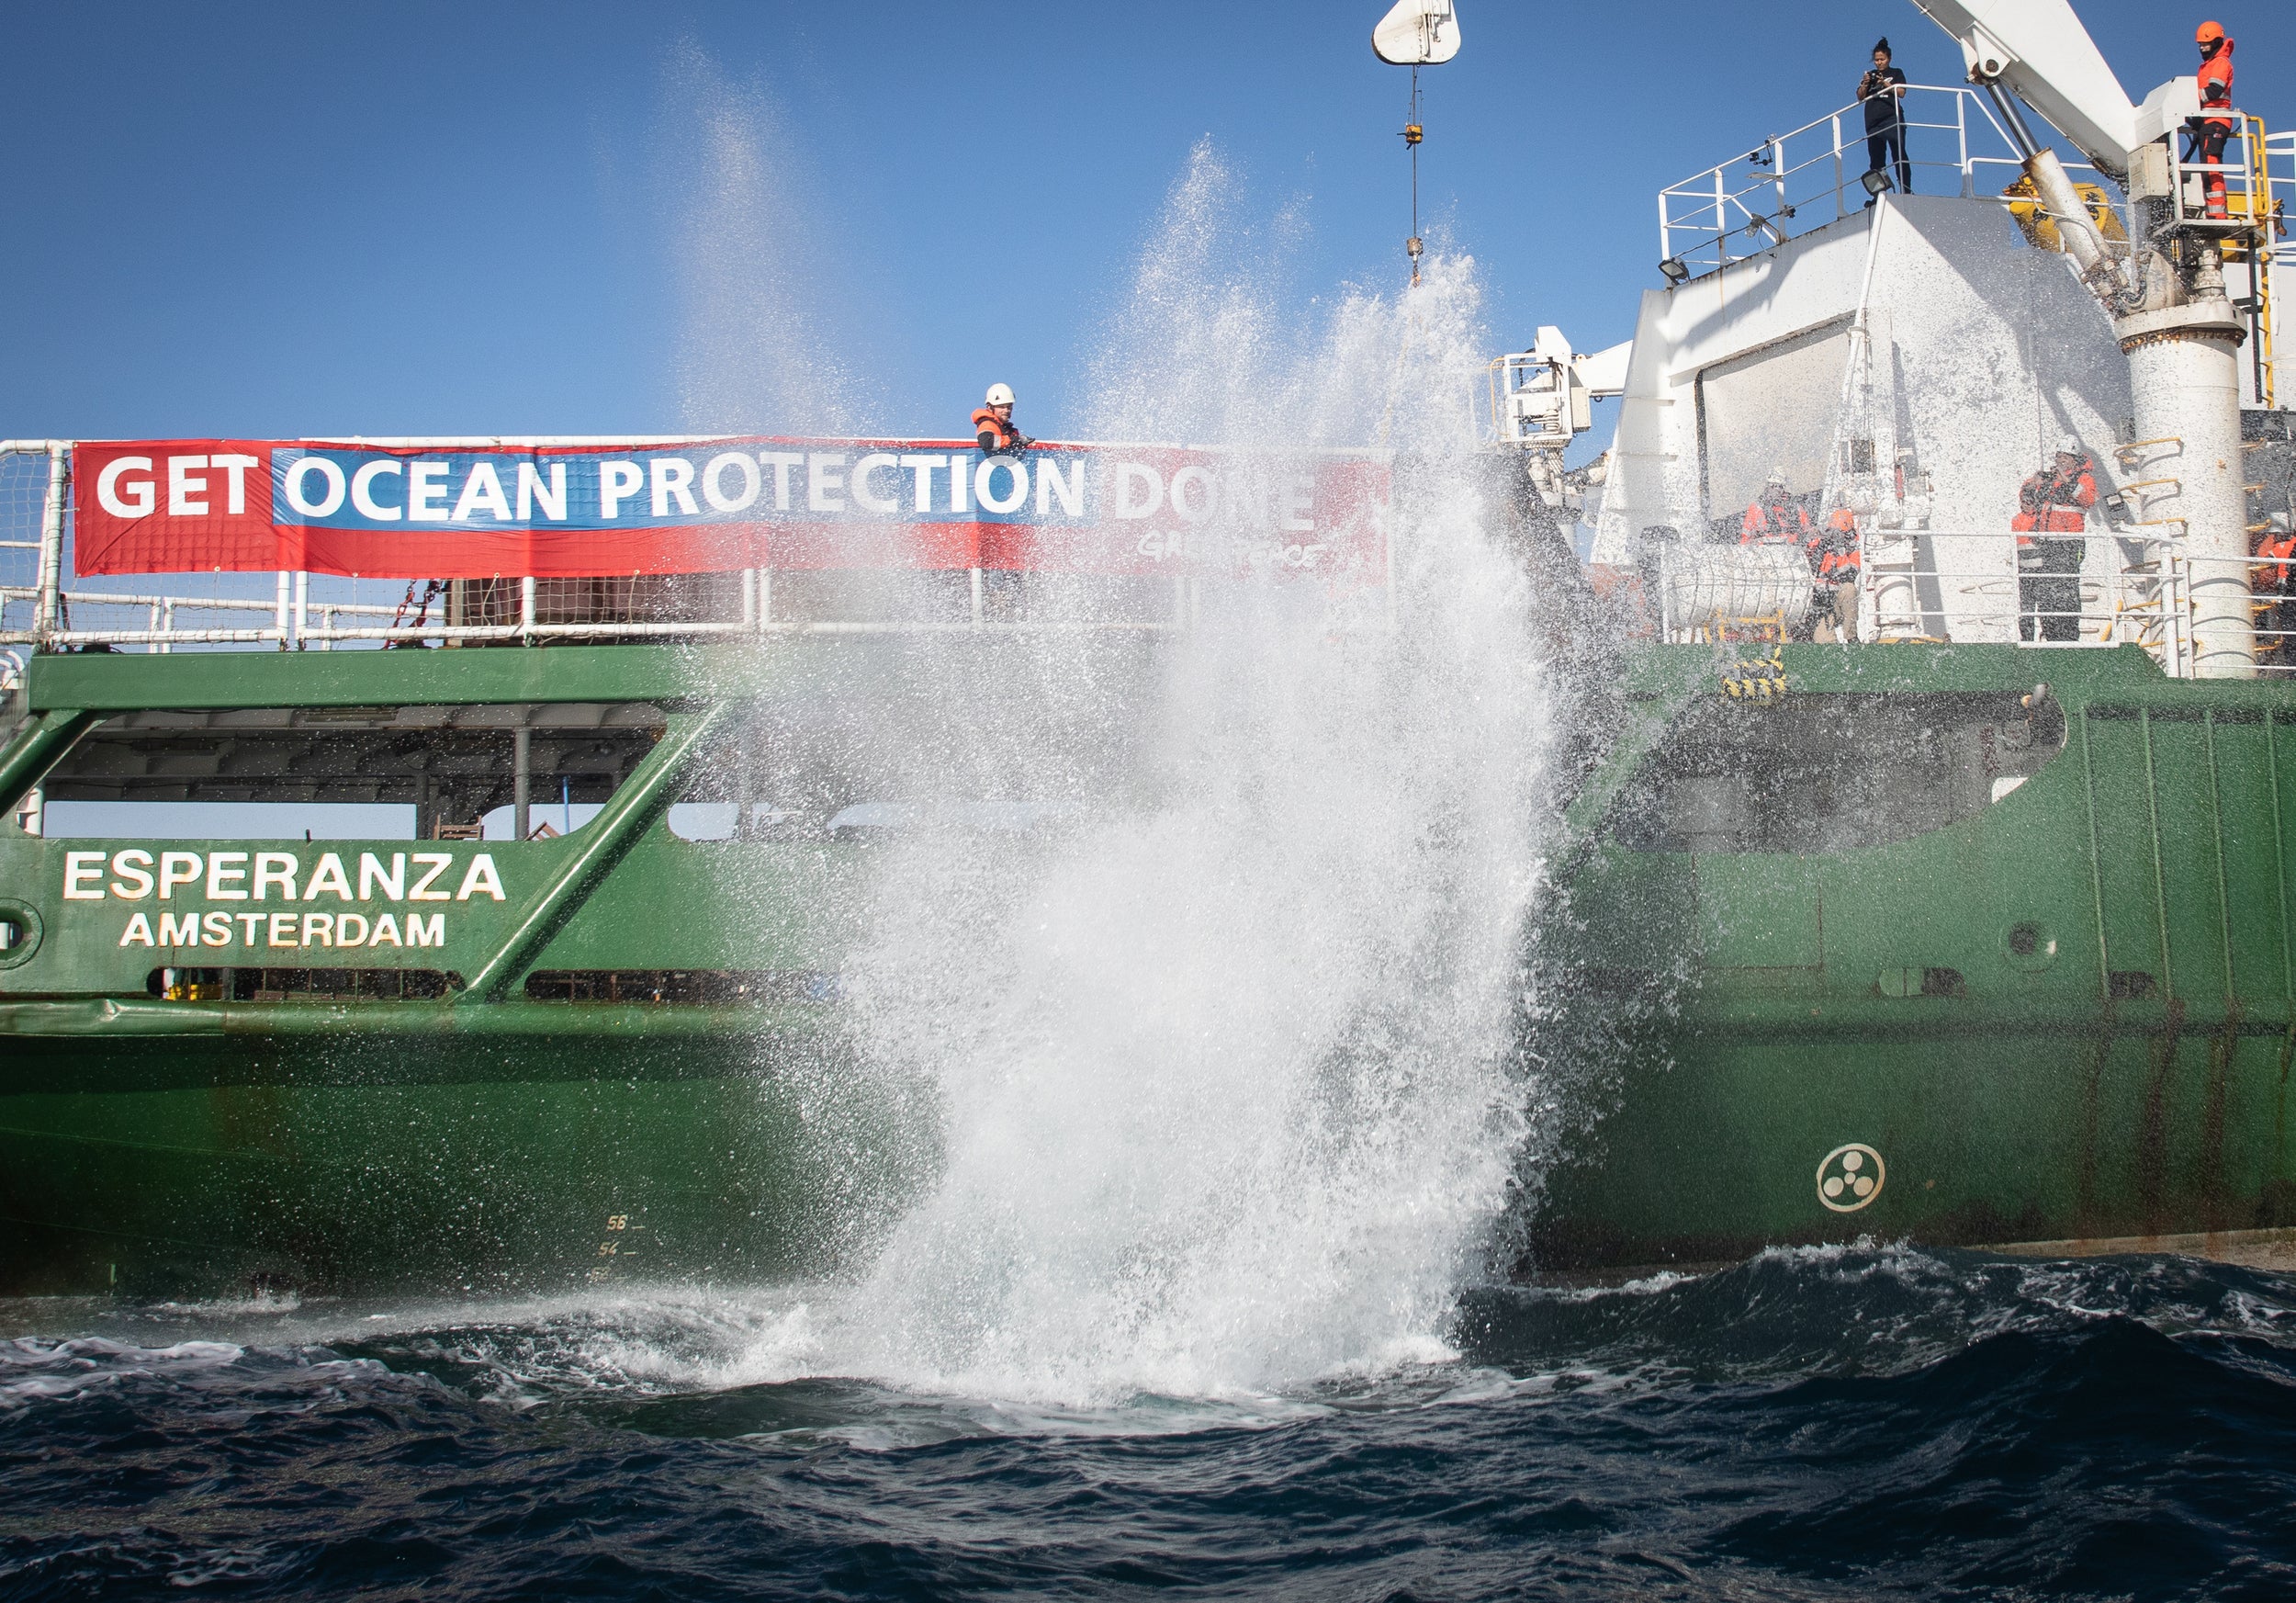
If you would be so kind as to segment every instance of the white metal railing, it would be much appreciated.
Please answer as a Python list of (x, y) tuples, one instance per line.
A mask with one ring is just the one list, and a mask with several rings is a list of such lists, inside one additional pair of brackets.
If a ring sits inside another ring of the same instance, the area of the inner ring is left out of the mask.
[[(2296, 559), (2196, 558), (2173, 542), (2110, 529), (2033, 536), (2084, 548), (2080, 569), (2048, 572), (2020, 571), (2010, 535), (1930, 529), (1861, 532), (1855, 638), (1859, 641), (1991, 641), (2046, 649), (2141, 645), (2175, 678), (2193, 673), (2192, 592), (2196, 572), (2212, 565), (2290, 569)], [(1659, 625), (1662, 638), (1675, 643), (1730, 638), (1812, 638), (1819, 614), (1806, 558), (1798, 545), (1774, 542), (1742, 559), (1738, 546), (1660, 548)], [(2296, 598), (2259, 594), (2257, 635), (2261, 672), (2295, 672)], [(2286, 628), (2274, 607), (2286, 605)], [(2063, 604), (2067, 584), (2075, 604)]]
[[(940, 620), (776, 619), (770, 612), (771, 570), (749, 570), (741, 574), (743, 604), (739, 618), (701, 616), (546, 621), (536, 617), (532, 580), (526, 580), (519, 621), (501, 624), (457, 625), (443, 622), (401, 623), (405, 607), (308, 599), (309, 573), (279, 573), (276, 579), (297, 597), (291, 605), (260, 600), (0, 586), (0, 601), (44, 602), (60, 622), (52, 629), (0, 629), (0, 643), (28, 644), (46, 649), (139, 646), (162, 655), (182, 646), (274, 644), (281, 649), (333, 649), (337, 644), (378, 645), (456, 642), (538, 643), (554, 640), (805, 635), (940, 634), (994, 631), (1047, 633), (1122, 630), (1162, 632), (1185, 627), (1199, 609), (1199, 580), (1189, 577), (1173, 579), (1169, 615), (1129, 620), (1041, 621), (1022, 626), (990, 617), (980, 570), (972, 572), (970, 617)], [(144, 608), (149, 615), (143, 627), (77, 627), (70, 622), (73, 606)], [(267, 616), (270, 624), (249, 627), (186, 627), (177, 615), (187, 611)], [(343, 624), (340, 618), (389, 618), (388, 624)]]
[[(1863, 103), (1852, 103), (1784, 134), (1766, 139), (1750, 151), (1660, 191), (1660, 260), (1667, 277), (1678, 282), (1723, 266), (1863, 209), (1872, 198), (1862, 178), (1870, 169)], [(2021, 159), (1984, 96), (1971, 86), (1908, 85), (1900, 106), (1905, 157), (1914, 178), (1913, 191), (1975, 198), (1990, 192), (1984, 170), (2021, 171)], [(1892, 188), (1896, 186), (1896, 161), (1887, 164)], [(2067, 170), (2094, 171), (2069, 162)]]
[[(2003, 638), (2037, 649), (2097, 648), (2135, 643), (2147, 650), (2171, 677), (2191, 677), (2195, 661), (2192, 596), (2195, 570), (2208, 564), (2169, 541), (2108, 531), (2036, 534), (2034, 540), (2082, 548), (2080, 566), (2068, 570), (2022, 570), (2012, 537), (1957, 536), (1930, 530), (1911, 537), (1883, 530), (1862, 537), (1861, 614), (1871, 639), (1924, 639), (1934, 622), (1948, 638)], [(1997, 552), (1999, 559), (1964, 567), (1974, 552)], [(1931, 538), (1930, 562), (1920, 562), (1917, 538)], [(1957, 562), (1938, 558), (1940, 537), (1960, 557)]]

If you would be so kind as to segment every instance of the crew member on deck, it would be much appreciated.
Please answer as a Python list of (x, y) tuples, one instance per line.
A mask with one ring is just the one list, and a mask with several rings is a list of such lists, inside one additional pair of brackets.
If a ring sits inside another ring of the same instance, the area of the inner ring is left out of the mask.
[(1773, 468), (1757, 500), (1748, 506), (1741, 519), (1739, 544), (1788, 543), (1807, 548), (1813, 530), (1807, 513), (1792, 498), (1784, 467)]
[(1013, 389), (999, 382), (988, 388), (984, 404), (974, 412), (973, 423), (979, 447), (986, 455), (1018, 455), (1035, 442), (1014, 426), (1011, 419), (1016, 401)]
[[(2222, 164), (2233, 130), (2233, 42), (2217, 21), (2203, 21), (2195, 35), (2202, 63), (2198, 73), (2202, 116), (2187, 120), (2183, 161)], [(2226, 216), (2224, 174), (2212, 171), (2205, 175), (2208, 217), (2221, 220)]]
[(2020, 590), (2019, 637), (2023, 640), (2078, 641), (2081, 601), (2079, 578), (2086, 547), (2080, 538), (2047, 538), (2051, 534), (2077, 536), (2085, 533), (2088, 511), (2097, 501), (2093, 461), (2073, 435), (2065, 435), (2058, 443), (2053, 464), (2025, 480), (2020, 489), (2020, 510), (2013, 521)]
[(1853, 511), (1845, 505), (1830, 513), (1825, 528), (1814, 535), (1806, 547), (1812, 571), (1815, 606), (1813, 639), (1819, 642), (1848, 642), (1855, 638), (1861, 563), (1860, 536)]
[[(1908, 81), (1906, 73), (1892, 64), (1893, 53), (1885, 37), (1876, 41), (1872, 53), (1872, 66), (1860, 80), (1856, 96), (1863, 106), (1871, 172), (1887, 172), (1894, 153), (1896, 187), (1900, 194), (1910, 194), (1910, 163), (1907, 149), (1902, 101)], [(1874, 205), (1874, 198), (1868, 198), (1868, 209)]]
[(2269, 520), (2260, 535), (2255, 552), (2257, 560), (2251, 570), (2251, 587), (2257, 607), (2256, 622), (2257, 653), (2279, 652), (2283, 667), (2290, 657), (2296, 657), (2296, 647), (2290, 644), (2291, 634), (2296, 634), (2296, 494), (2292, 494), (2290, 513)]

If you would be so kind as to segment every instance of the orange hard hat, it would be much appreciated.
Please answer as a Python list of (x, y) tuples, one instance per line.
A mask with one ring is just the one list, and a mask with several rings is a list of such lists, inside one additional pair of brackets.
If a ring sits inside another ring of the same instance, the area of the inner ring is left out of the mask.
[(2221, 24), (2213, 20), (2201, 22), (2196, 32), (2196, 43), (2205, 44), (2223, 40), (2226, 35)]

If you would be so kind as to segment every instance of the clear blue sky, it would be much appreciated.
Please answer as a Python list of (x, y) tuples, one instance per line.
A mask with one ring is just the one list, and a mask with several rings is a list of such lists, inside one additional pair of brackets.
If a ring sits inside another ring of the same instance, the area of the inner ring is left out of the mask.
[[(1091, 6), (458, 4), (381, 6), (88, 5), (17, 8), (0, 120), (17, 198), (0, 261), (11, 313), (0, 346), (0, 435), (69, 435), (673, 432), (723, 408), (702, 374), (760, 335), (728, 325), (805, 317), (854, 375), (873, 423), (906, 434), (952, 430), (991, 378), (1015, 384), (1032, 430), (1054, 435), (1080, 411), (1080, 369), (1192, 144), (1206, 136), (1247, 181), (1246, 218), (1293, 209), (1308, 228), (1280, 282), (1297, 299), (1400, 277), (1408, 176), (1400, 140), (1407, 75), (1373, 59), (1367, 36), (1386, 0)], [(1579, 6), (1542, 0), (1461, 0), (1463, 54), (1426, 76), (1425, 212), (1485, 265), (1496, 336), (1516, 346), (1550, 321), (1591, 349), (1630, 333), (1636, 290), (1655, 282), (1654, 189), (1845, 101), (1879, 31), (1918, 81), (1957, 80), (1958, 53), (1906, 0)], [(2191, 65), (2193, 13), (2126, 0), (2085, 0), (2081, 12), (2133, 95)], [(2242, 105), (2296, 126), (2296, 6), (2230, 0), (2213, 12), (2237, 38)]]

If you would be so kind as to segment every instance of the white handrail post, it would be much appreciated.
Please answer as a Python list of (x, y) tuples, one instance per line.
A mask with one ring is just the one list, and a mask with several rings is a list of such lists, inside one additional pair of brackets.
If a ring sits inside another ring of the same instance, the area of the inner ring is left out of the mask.
[(297, 649), (302, 649), (308, 627), (308, 604), (310, 573), (306, 570), (297, 570), (295, 574), (294, 603), (294, 628)]
[(291, 649), (291, 596), (290, 574), (289, 570), (279, 570), (276, 575), (275, 604), (275, 630), (281, 650)]
[(335, 613), (333, 607), (322, 606), (321, 613), (322, 635), (320, 649), (332, 651), (335, 643), (333, 638)]
[(754, 632), (757, 623), (758, 603), (758, 569), (744, 569), (741, 575), (740, 622), (745, 632)]
[(1726, 267), (1730, 263), (1727, 245), (1728, 230), (1727, 221), (1727, 197), (1723, 166), (1718, 164), (1713, 169), (1715, 198), (1714, 211), (1717, 261), (1717, 267)]
[(1838, 112), (1829, 117), (1833, 147), (1834, 189), (1838, 220), (1847, 214), (1844, 191), (1845, 176), (1840, 116)]
[(1671, 246), (1671, 231), (1668, 203), (1668, 192), (1662, 189), (1658, 196), (1659, 219), (1660, 227), (1661, 245), (1661, 261), (1671, 260), (1673, 255)]
[(1974, 198), (1973, 170), (1969, 153), (1966, 121), (1966, 100), (1963, 94), (1957, 92), (1954, 96), (1955, 126), (1957, 143), (1957, 162), (1962, 198)]
[(758, 570), (758, 593), (757, 627), (760, 634), (768, 633), (771, 626), (771, 568), (764, 567)]
[[(147, 614), (147, 627), (155, 637), (160, 633), (162, 626), (162, 607), (156, 603), (149, 607)], [(147, 654), (161, 654), (163, 643), (155, 638), (147, 644)]]
[(532, 575), (521, 579), (520, 605), (520, 636), (522, 644), (531, 645), (534, 640), (536, 625), (536, 581)]
[(51, 638), (60, 627), (65, 493), (69, 471), (67, 442), (51, 441), (48, 447), (49, 478), (44, 502), (34, 621), (35, 650), (51, 649)]
[[(162, 606), (162, 630), (172, 637), (174, 629), (174, 602), (173, 598), (163, 600)], [(162, 642), (161, 654), (172, 654), (172, 639)]]

